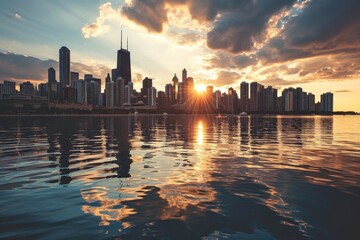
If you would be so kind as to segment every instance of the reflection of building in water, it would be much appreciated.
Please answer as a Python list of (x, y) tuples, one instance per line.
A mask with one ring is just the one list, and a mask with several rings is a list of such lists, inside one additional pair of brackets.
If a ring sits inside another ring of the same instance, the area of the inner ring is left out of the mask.
[(247, 151), (249, 148), (249, 139), (250, 135), (249, 128), (249, 117), (241, 117), (240, 120), (240, 150), (243, 151)]
[(130, 166), (132, 162), (130, 151), (130, 136), (133, 131), (133, 126), (134, 124), (132, 120), (131, 116), (123, 116), (121, 117), (112, 117), (105, 120), (105, 126), (107, 130), (108, 135), (106, 144), (108, 148), (114, 144), (115, 144), (114, 149), (116, 152), (115, 156), (117, 161), (115, 163), (119, 166), (116, 170), (117, 174), (117, 177), (130, 177)]
[(326, 144), (331, 145), (333, 142), (333, 118), (332, 116), (330, 117), (322, 117), (320, 120), (321, 138), (321, 142)]

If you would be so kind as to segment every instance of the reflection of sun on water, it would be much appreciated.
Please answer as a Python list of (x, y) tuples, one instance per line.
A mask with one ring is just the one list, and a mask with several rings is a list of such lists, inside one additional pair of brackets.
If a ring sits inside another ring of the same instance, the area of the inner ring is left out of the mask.
[(203, 133), (203, 123), (201, 121), (198, 123), (197, 130), (197, 143), (199, 144), (203, 144), (203, 136), (204, 138)]

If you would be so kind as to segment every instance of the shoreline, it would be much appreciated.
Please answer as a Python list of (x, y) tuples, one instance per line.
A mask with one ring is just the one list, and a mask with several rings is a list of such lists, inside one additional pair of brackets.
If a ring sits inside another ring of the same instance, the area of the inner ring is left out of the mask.
[(275, 117), (279, 116), (284, 117), (309, 117), (314, 116), (312, 117), (319, 116), (323, 117), (340, 116), (355, 116), (360, 115), (360, 113), (352, 112), (335, 112), (331, 114), (265, 114), (267, 113), (250, 114), (243, 116), (238, 114), (218, 113), (193, 113), (195, 114), (189, 113), (169, 113), (165, 115), (161, 113), (142, 113), (134, 114), (118, 113), (110, 114), (112, 113), (107, 114), (101, 113), (99, 114), (95, 113), (73, 114), (69, 113), (61, 114), (0, 114), (0, 118), (3, 117), (82, 117), (80, 116), (88, 117), (92, 116), (103, 117), (110, 117), (117, 116), (122, 117), (127, 116), (131, 117), (140, 116), (175, 116), (179, 115), (186, 116), (186, 115), (191, 116), (203, 115), (212, 116), (236, 116), (241, 117), (262, 116)]

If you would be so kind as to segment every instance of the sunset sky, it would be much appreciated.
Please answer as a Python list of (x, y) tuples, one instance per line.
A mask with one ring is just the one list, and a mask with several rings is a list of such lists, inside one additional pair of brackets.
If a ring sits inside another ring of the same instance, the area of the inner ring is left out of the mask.
[(130, 1), (82, 0), (13, 0), (0, 2), (0, 81), (5, 80), (44, 82), (47, 78), (47, 69), (52, 66), (58, 69), (58, 51), (61, 46), (67, 46), (71, 51), (72, 71), (79, 71), (82, 77), (84, 73), (92, 73), (97, 77), (104, 79), (106, 75), (116, 64), (116, 52), (120, 46), (120, 30), (123, 25), (123, 47), (126, 47), (126, 39), (128, 35), (131, 54), (132, 71), (135, 88), (140, 89), (142, 79), (146, 76), (152, 77), (155, 87), (159, 90), (163, 90), (165, 85), (170, 82), (175, 72), (180, 78), (183, 67), (188, 70), (188, 75), (193, 77), (196, 85), (211, 85), (225, 92), (228, 87), (233, 87), (239, 92), (240, 81), (255, 81), (281, 89), (301, 86), (305, 91), (315, 93), (318, 101), (321, 93), (329, 91), (334, 92), (334, 110), (360, 110), (360, 1), (356, 0), (229, 0), (134, 0)]

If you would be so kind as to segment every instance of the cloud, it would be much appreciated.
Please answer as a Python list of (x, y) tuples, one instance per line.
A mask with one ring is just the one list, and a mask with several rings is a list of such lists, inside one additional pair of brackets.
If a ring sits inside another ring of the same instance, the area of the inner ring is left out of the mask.
[(170, 30), (167, 34), (168, 37), (175, 40), (176, 43), (180, 45), (194, 45), (200, 42), (203, 38), (200, 34), (194, 32), (184, 33), (179, 33)]
[(19, 20), (23, 19), (22, 18), (22, 17), (19, 13), (15, 13), (14, 17)]
[(145, 27), (151, 32), (162, 32), (163, 28), (163, 23), (167, 22), (167, 12), (165, 8), (165, 0), (134, 0), (124, 5), (121, 10), (123, 15), (129, 19)]
[(219, 68), (234, 69), (234, 68), (238, 69), (242, 69), (248, 67), (248, 66), (256, 64), (257, 60), (251, 56), (243, 55), (233, 55), (233, 54), (221, 51), (217, 51), (207, 60), (208, 66), (208, 68)]
[(257, 54), (260, 60), (266, 63), (281, 62), (323, 55), (333, 55), (345, 53), (360, 53), (360, 15), (358, 14), (360, 10), (360, 2), (355, 0), (344, 1), (330, 0), (317, 0), (315, 1), (310, 1), (304, 9), (302, 13), (291, 19), (286, 25), (280, 35), (270, 40)]
[(99, 6), (99, 15), (94, 23), (86, 24), (82, 29), (82, 35), (86, 38), (96, 37), (101, 36), (106, 33), (110, 30), (110, 28), (106, 23), (106, 21), (111, 20), (117, 18), (120, 14), (116, 11), (118, 10), (113, 9), (111, 4), (112, 3), (108, 2)]
[[(56, 70), (58, 75), (58, 62), (54, 60), (43, 60), (30, 56), (26, 56), (18, 54), (12, 53), (8, 53), (0, 52), (0, 80), (12, 80), (19, 83), (25, 81), (31, 80), (37, 82), (47, 82), (47, 72), (48, 68), (52, 67)], [(110, 70), (107, 66), (98, 63), (95, 65), (89, 65), (85, 63), (71, 62), (71, 71), (75, 71), (84, 74), (89, 73), (97, 77), (104, 79), (106, 75)]]
[(218, 74), (217, 78), (215, 81), (214, 85), (218, 87), (229, 86), (234, 84), (240, 80), (241, 75), (235, 72), (224, 71), (220, 71)]
[(265, 0), (250, 1), (246, 0), (230, 1), (206, 0), (208, 1), (188, 0), (134, 0), (122, 7), (122, 12), (124, 16), (148, 29), (151, 32), (162, 33), (164, 24), (168, 24), (168, 14), (171, 8), (182, 4), (187, 6), (192, 18), (205, 23), (210, 21), (213, 25), (212, 29), (207, 33), (207, 46), (213, 49), (220, 49), (235, 53), (249, 51), (254, 47), (255, 43), (263, 41), (265, 36), (265, 31), (267, 24), (272, 16), (283, 10), (290, 8), (297, 0), (280, 0), (273, 2)]
[(350, 90), (338, 90), (333, 92), (337, 93), (348, 93), (353, 91)]

